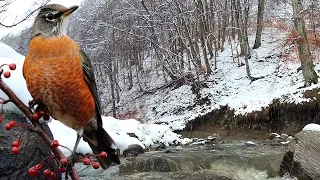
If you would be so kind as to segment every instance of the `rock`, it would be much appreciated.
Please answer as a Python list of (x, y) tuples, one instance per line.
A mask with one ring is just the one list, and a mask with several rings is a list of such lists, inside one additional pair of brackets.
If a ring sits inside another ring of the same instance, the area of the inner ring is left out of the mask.
[(221, 136), (220, 138), (219, 134), (213, 134), (212, 136), (208, 136), (207, 139), (208, 140), (214, 141), (215, 140), (221, 140)]
[(165, 151), (163, 152), (165, 153), (174, 153), (180, 151), (177, 149), (169, 149)]
[(220, 136), (217, 134), (212, 135), (214, 136), (208, 136), (206, 140), (204, 140), (204, 144), (217, 144), (219, 140), (221, 140)]
[(291, 136), (290, 136), (285, 140), (290, 142), (294, 140), (295, 139)]
[[(29, 168), (39, 163), (46, 157), (51, 155), (51, 151), (42, 140), (35, 132), (24, 131), (17, 127), (12, 128), (9, 132), (4, 129), (4, 124), (9, 122), (9, 120), (15, 120), (19, 124), (27, 124), (28, 121), (22, 115), (11, 112), (6, 112), (5, 116), (5, 120), (1, 123), (0, 130), (0, 163), (0, 179), (31, 179), (27, 174)], [(12, 146), (11, 145), (13, 141), (18, 139), (20, 135), (22, 137), (22, 141), (20, 146), (20, 150), (19, 154), (15, 155), (12, 154), (11, 151)], [(41, 173), (37, 179), (45, 179)], [(58, 174), (59, 179), (61, 179), (61, 174)], [(46, 163), (43, 168), (47, 168)], [(46, 128), (48, 131), (49, 129), (47, 126)], [(55, 171), (58, 172), (58, 170)]]
[(140, 145), (136, 144), (131, 144), (133, 145), (129, 145), (127, 149), (123, 151), (123, 155), (126, 157), (135, 157), (139, 154), (143, 154), (145, 151)]
[(272, 140), (276, 137), (280, 137), (280, 135), (276, 133), (271, 133), (268, 138), (270, 140)]
[(201, 140), (203, 141), (199, 141), (191, 143), (190, 145), (203, 145), (208, 141), (204, 140)]
[(158, 151), (166, 149), (166, 148), (165, 144), (161, 143), (157, 144), (159, 143), (155, 144), (153, 144), (150, 146), (150, 150), (153, 150)]
[(280, 139), (283, 141), (287, 141), (287, 138), (290, 136), (288, 135), (283, 133), (283, 134), (280, 135)]
[(316, 180), (320, 179), (320, 158), (319, 154), (320, 144), (320, 132), (310, 131), (302, 131), (295, 135), (295, 141), (292, 141), (289, 145), (289, 150), (286, 154), (283, 160), (281, 167), (281, 172), (280, 170), (281, 176), (287, 172), (296, 177), (300, 180)]
[(120, 172), (118, 173), (123, 174), (125, 174), (137, 172), (148, 172), (152, 171), (159, 172), (173, 172), (181, 170), (177, 163), (172, 160), (168, 158), (160, 157), (156, 157), (152, 156), (147, 158), (131, 161), (131, 162), (124, 165), (125, 164), (121, 164), (119, 168)]
[(282, 144), (281, 143), (282, 141), (279, 136), (276, 136), (275, 138), (270, 141), (270, 145), (273, 146), (281, 146)]
[(131, 137), (133, 137), (138, 139), (138, 137), (133, 133), (126, 133)]
[(256, 144), (255, 143), (251, 141), (248, 141), (244, 144), (248, 147), (256, 146)]

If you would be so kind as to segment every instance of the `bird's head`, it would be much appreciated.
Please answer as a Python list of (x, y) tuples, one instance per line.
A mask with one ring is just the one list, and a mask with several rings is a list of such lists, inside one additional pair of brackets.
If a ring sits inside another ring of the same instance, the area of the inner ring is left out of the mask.
[(79, 7), (77, 6), (73, 6), (69, 8), (67, 8), (61, 5), (57, 4), (50, 4), (42, 7), (39, 12), (35, 19), (32, 29), (32, 37), (34, 37), (40, 35), (47, 37), (50, 37), (62, 35), (67, 35), (67, 31), (69, 24), (69, 15), (73, 12)]

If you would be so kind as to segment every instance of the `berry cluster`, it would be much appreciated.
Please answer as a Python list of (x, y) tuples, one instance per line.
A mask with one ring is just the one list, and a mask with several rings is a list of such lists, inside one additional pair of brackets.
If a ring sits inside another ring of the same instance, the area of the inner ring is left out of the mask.
[[(90, 158), (86, 157), (84, 158), (83, 159), (83, 164), (86, 165), (90, 165), (92, 163), (92, 167), (95, 169), (99, 169), (100, 168), (100, 164), (97, 162), (92, 162), (91, 160)], [(107, 153), (103, 151), (98, 155), (94, 155), (96, 156), (100, 156), (103, 160), (104, 159), (107, 157)]]
[[(13, 64), (4, 64), (0, 66), (1, 69), (3, 67), (1, 66), (7, 65), (11, 71), (15, 70), (16, 68), (16, 64), (12, 63)], [(11, 74), (10, 71), (5, 71), (3, 74), (5, 78), (10, 78)]]
[[(37, 177), (39, 174), (42, 168), (42, 164), (40, 164), (42, 163), (38, 164), (35, 166), (31, 167), (28, 171), (28, 175), (31, 177)], [(43, 175), (46, 177), (49, 177), (51, 179), (56, 179), (57, 175), (54, 171), (51, 171), (50, 169), (46, 169), (43, 171)]]
[(34, 119), (32, 120), (39, 121), (39, 120), (42, 116), (44, 120), (49, 120), (50, 118), (49, 114), (48, 114), (41, 110), (42, 111), (35, 112), (32, 117)]
[[(56, 159), (56, 157), (54, 156), (49, 156), (44, 159), (38, 164), (32, 167), (28, 170), (28, 175), (31, 177), (37, 177), (42, 169), (45, 162), (49, 162), (48, 160)], [(100, 164), (96, 161), (92, 161), (89, 157), (83, 157), (82, 161), (84, 165), (93, 165), (91, 166), (95, 169), (99, 169), (100, 168)], [(13, 141), (12, 145), (12, 149), (11, 152), (15, 155), (19, 154), (21, 142), (21, 137), (18, 138), (20, 139)], [(68, 159), (63, 157), (59, 160), (60, 166), (57, 170), (61, 173), (65, 173), (68, 162)], [(11, 130), (12, 128), (17, 126), (23, 129), (27, 129), (22, 125), (15, 122), (17, 121), (11, 120), (10, 122), (5, 124), (4, 126), (7, 131)], [(56, 172), (55, 172), (48, 168), (48, 169), (43, 170), (43, 176), (47, 177), (51, 179), (56, 179), (57, 175)], [(33, 119), (35, 120), (39, 120), (42, 116), (46, 120), (45, 115), (47, 115), (44, 111), (40, 111), (33, 114)], [(68, 148), (64, 146), (59, 144), (58, 140), (54, 140), (50, 143), (51, 148), (57, 148), (60, 146), (68, 149)], [(103, 151), (98, 154), (93, 156), (98, 156), (101, 158), (107, 158), (107, 153)], [(2, 122), (2, 118), (0, 118), (0, 123)], [(70, 148), (69, 151), (71, 151)]]
[[(19, 153), (19, 149), (21, 142), (21, 137), (17, 140), (13, 141), (12, 145), (12, 149), (11, 152), (16, 155), (17, 154)], [(16, 123), (16, 121), (12, 120), (10, 122), (5, 124), (4, 126), (7, 131), (11, 130), (13, 127), (17, 126), (21, 126), (21, 125)], [(2, 121), (2, 117), (0, 120), (0, 124)]]

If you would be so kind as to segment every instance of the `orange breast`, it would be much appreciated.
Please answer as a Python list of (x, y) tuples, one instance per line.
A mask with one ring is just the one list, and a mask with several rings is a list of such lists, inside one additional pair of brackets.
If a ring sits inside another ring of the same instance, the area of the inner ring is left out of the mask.
[(95, 103), (94, 98), (90, 90), (85, 81), (82, 69), (80, 51), (76, 42), (75, 42), (67, 36), (60, 36), (52, 38), (36, 37), (31, 40), (29, 44), (29, 50), (24, 62), (23, 71), (26, 81), (28, 89), (35, 100), (39, 100), (45, 104), (52, 115), (57, 119), (66, 125), (76, 130), (84, 128), (86, 125), (94, 115), (95, 111)]

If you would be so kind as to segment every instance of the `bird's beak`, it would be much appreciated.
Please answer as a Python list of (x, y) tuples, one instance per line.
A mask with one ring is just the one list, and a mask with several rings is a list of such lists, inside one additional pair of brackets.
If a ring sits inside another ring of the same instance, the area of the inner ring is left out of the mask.
[(64, 12), (61, 17), (62, 19), (66, 17), (76, 10), (76, 8), (77, 10), (79, 6), (73, 6), (71, 7)]

